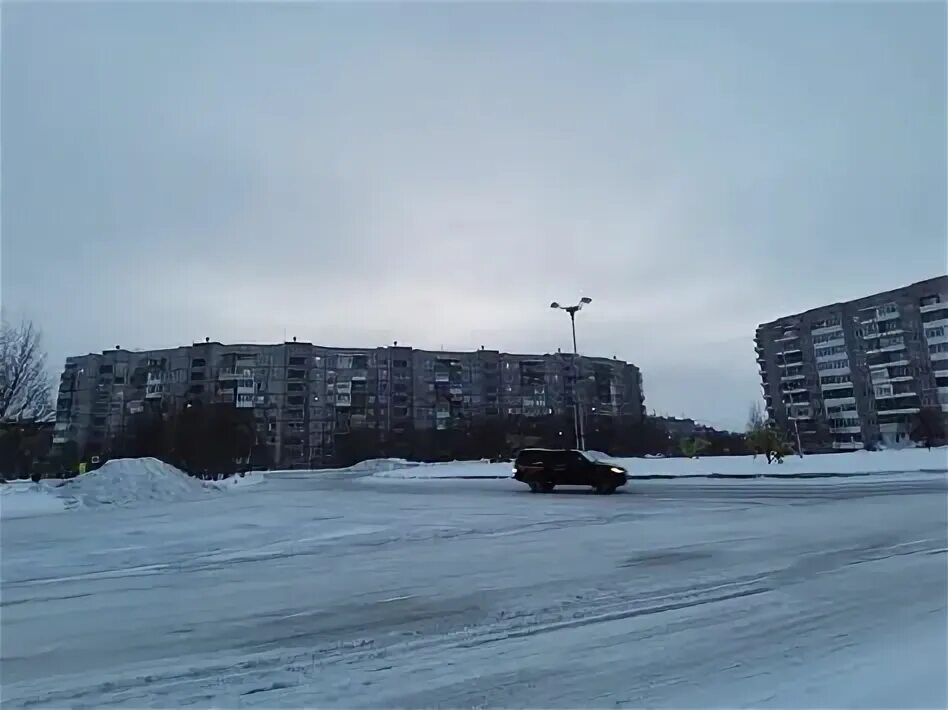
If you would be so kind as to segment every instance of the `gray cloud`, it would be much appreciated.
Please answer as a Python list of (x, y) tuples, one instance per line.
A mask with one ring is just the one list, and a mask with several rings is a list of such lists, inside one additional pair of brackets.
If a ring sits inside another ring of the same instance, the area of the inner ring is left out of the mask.
[(751, 337), (758, 321), (905, 283), (945, 271), (945, 9), (943, 4), (769, 4), (407, 5), (14, 5), (4, 7), (2, 35), (3, 306), (42, 322), (53, 358), (111, 346), (154, 347), (210, 336), (224, 340), (276, 340), (286, 334), (332, 344), (372, 345), (397, 340), (423, 347), (496, 347), (508, 350), (551, 350), (568, 344), (567, 323), (546, 308), (550, 300), (589, 295), (596, 299), (579, 324), (584, 350), (633, 360), (644, 368), (649, 407), (739, 427), (757, 389)]

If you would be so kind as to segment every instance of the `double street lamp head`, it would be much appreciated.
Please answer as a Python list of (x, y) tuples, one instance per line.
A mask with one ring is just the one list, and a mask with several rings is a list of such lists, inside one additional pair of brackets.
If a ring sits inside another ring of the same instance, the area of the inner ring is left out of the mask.
[(563, 306), (555, 301), (550, 304), (551, 309), (561, 309), (574, 312), (578, 310), (582, 309), (583, 305), (590, 304), (592, 301), (592, 299), (588, 297), (582, 297), (577, 305), (573, 306)]

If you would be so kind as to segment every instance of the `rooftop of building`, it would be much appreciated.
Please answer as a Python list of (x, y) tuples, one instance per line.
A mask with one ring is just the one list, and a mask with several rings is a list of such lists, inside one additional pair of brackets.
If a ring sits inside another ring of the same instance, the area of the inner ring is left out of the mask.
[(785, 315), (759, 325), (758, 330), (774, 327), (787, 327), (788, 321), (808, 319), (806, 317), (821, 315), (834, 309), (841, 309), (848, 306), (857, 308), (895, 297), (907, 291), (930, 291), (934, 293), (948, 293), (948, 276), (942, 275), (895, 288), (843, 301), (839, 301), (819, 306), (795, 313)]

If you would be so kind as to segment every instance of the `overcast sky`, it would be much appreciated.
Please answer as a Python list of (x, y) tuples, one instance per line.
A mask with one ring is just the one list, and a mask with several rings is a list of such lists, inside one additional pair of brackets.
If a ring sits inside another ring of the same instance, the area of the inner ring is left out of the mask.
[(285, 334), (325, 345), (376, 346), (396, 341), (418, 347), (543, 352), (569, 347), (568, 318), (547, 308), (551, 300), (594, 299), (577, 319), (581, 352), (631, 360), (643, 368), (648, 409), (743, 428), (749, 401), (759, 396), (753, 337), (758, 322), (934, 276), (946, 271), (946, 12), (944, 3), (482, 4), (4, 4), (2, 11), (2, 300), (6, 316), (34, 318), (44, 329), (51, 362), (57, 370), (66, 356), (114, 347), (168, 347), (200, 340), (280, 342)]

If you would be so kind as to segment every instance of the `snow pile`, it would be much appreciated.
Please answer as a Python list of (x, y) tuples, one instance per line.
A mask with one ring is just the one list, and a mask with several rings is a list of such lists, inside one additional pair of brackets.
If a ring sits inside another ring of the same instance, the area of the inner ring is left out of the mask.
[(380, 458), (378, 459), (370, 459), (362, 461), (344, 469), (355, 473), (376, 473), (394, 471), (407, 468), (419, 467), (420, 463), (412, 462), (399, 458)]
[(63, 512), (65, 508), (64, 501), (56, 495), (52, 489), (43, 483), (36, 484), (28, 481), (22, 481), (0, 485), (0, 518), (7, 519)]
[(135, 505), (146, 502), (169, 502), (199, 499), (218, 489), (204, 484), (173, 466), (154, 458), (138, 458), (134, 459), (114, 459), (107, 462), (100, 468), (65, 482), (58, 490), (60, 496), (73, 499), (73, 505), (88, 507)]

